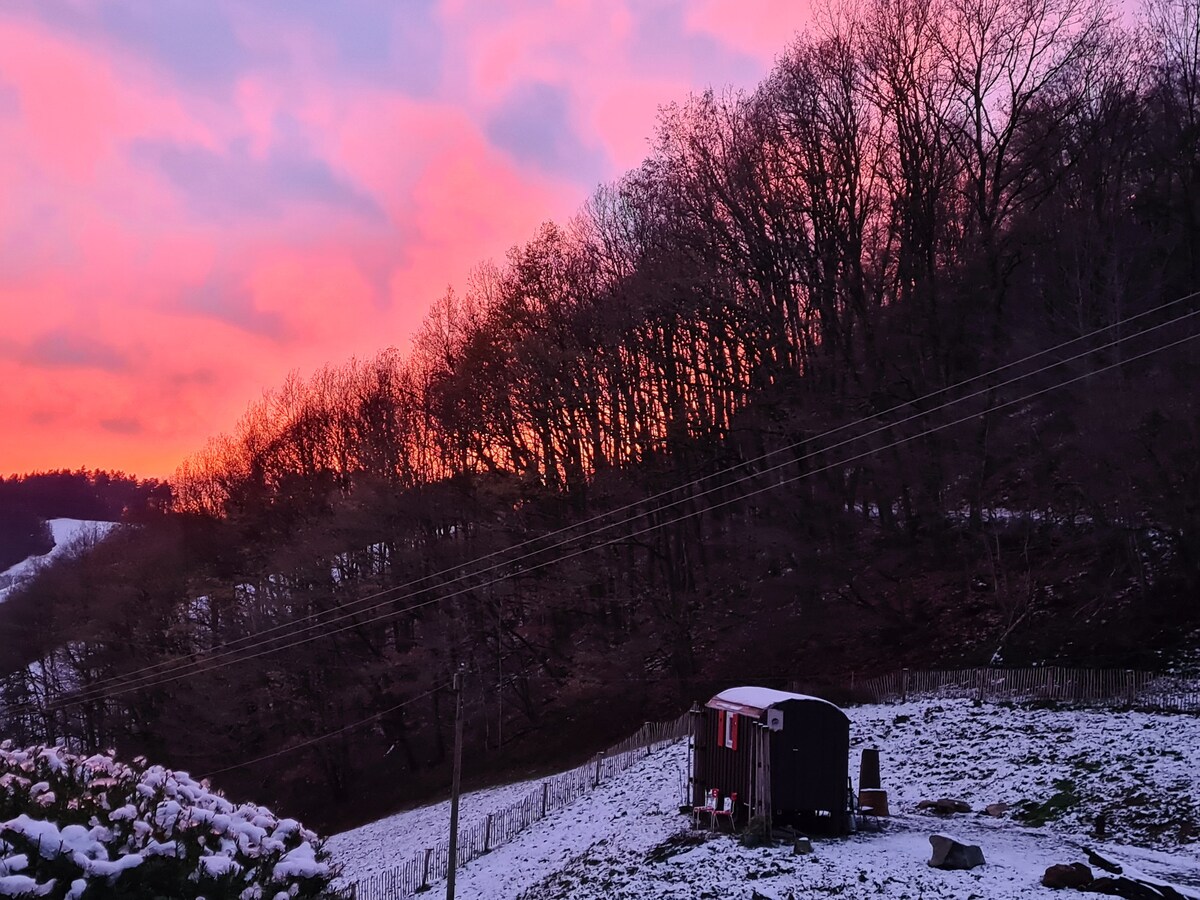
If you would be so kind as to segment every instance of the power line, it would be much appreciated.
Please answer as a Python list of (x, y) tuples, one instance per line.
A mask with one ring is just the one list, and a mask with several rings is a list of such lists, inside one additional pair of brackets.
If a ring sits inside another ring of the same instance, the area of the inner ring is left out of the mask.
[[(778, 479), (770, 484), (722, 501), (692, 510), (668, 521), (655, 523), (604, 542), (577, 549), (569, 553), (531, 564), (520, 571), (525, 573), (542, 569), (679, 522), (750, 498), (798, 480), (843, 466), (879, 452), (897, 447), (984, 415), (1008, 408), (1101, 373), (1112, 370), (1200, 337), (1200, 333), (1187, 336), (1004, 402), (983, 411), (971, 413), (888, 443), (799, 474)], [(203, 659), (190, 663), (195, 669), (165, 673), (165, 677), (153, 679), (139, 679), (142, 683), (119, 684), (112, 690), (92, 691), (49, 705), (47, 709), (61, 709), (171, 682), (192, 675), (205, 673), (238, 662), (246, 661), (306, 644), (319, 639), (364, 626), (454, 598), (505, 580), (508, 576), (502, 576), (400, 609), (394, 609), (368, 619), (264, 649), (226, 662), (218, 662), (218, 658)], [(1141, 331), (1053, 364), (1058, 365), (1136, 338), (1165, 326), (1199, 314), (1200, 310), (1176, 318), (1170, 322)], [(753, 477), (775, 471), (794, 462), (790, 461), (753, 474)], [(353, 616), (357, 613), (351, 613), (321, 624), (321, 628)], [(675, 503), (642, 514), (629, 521), (671, 508)], [(687, 499), (706, 496), (729, 485), (722, 485)], [(965, 397), (930, 410), (922, 415), (953, 405)], [(316, 626), (310, 626), (296, 631), (295, 638)], [(1038, 372), (1009, 380), (1015, 382)], [(615, 525), (597, 530), (593, 534), (609, 529)], [(286, 635), (274, 640), (288, 640)], [(818, 454), (814, 452), (802, 460)], [(818, 452), (828, 452), (829, 447)], [(987, 389), (994, 390), (998, 385)]]
[[(1200, 295), (1198, 290), (1168, 302), (964, 380), (879, 412), (769, 451), (751, 459), (715, 471), (628, 504), (599, 513), (594, 516), (428, 575), (364, 596), (336, 609), (321, 611), (244, 636), (209, 649), (202, 660), (166, 660), (122, 674), (88, 689), (88, 693), (103, 693), (104, 689), (148, 680), (153, 683), (154, 673), (165, 674), (207, 661), (215, 661), (261, 645), (268, 640), (285, 640), (290, 636), (330, 624), (470, 578), (484, 575), (624, 524), (631, 519), (613, 522), (594, 530), (580, 533), (529, 552), (467, 573), (463, 569), (572, 532), (615, 515), (637, 509), (678, 492), (769, 459), (928, 400), (1176, 306)], [(887, 430), (1075, 360), (1196, 315), (1199, 309), (1032, 371), (881, 426), (776, 466), (749, 473), (712, 489), (719, 490)], [(631, 518), (639, 518), (706, 495), (712, 491), (686, 497), (655, 509), (644, 510)], [(408, 589), (447, 575), (455, 575), (449, 581), (395, 596)], [(387, 597), (386, 601), (368, 606), (363, 605)], [(310, 626), (300, 624), (313, 619)]]
[[(270, 753), (208, 772), (197, 777), (207, 780), (215, 775), (250, 766), (300, 750), (369, 724), (389, 714), (428, 697), (451, 686), (452, 682), (446, 682), (413, 697), (347, 725)], [(495, 684), (489, 684), (487, 690), (499, 690), (521, 679), (552, 680), (549, 676), (529, 676), (530, 671), (539, 665), (535, 660), (524, 666), (519, 672), (511, 674)], [(619, 683), (660, 683), (679, 679), (665, 678), (616, 679)], [(468, 708), (475, 709), (485, 704), (484, 696), (466, 702)], [(786, 678), (785, 674), (766, 676), (753, 676), (760, 678)], [(684, 680), (696, 681), (703, 680), (698, 675)], [(612, 683), (614, 679), (604, 679), (604, 683)]]
[(214, 770), (199, 776), (203, 780), (218, 774), (249, 766), (305, 748), (361, 727), (420, 700), (424, 699), (448, 687), (449, 682), (437, 686), (423, 693), (336, 730), (319, 735), (304, 741), (252, 759)]
[[(445, 682), (419, 695), (333, 731), (328, 732), (268, 754), (211, 771), (198, 777), (206, 779), (218, 774), (249, 766), (299, 750), (363, 726), (440, 691), (452, 686), (452, 682)], [(511, 675), (493, 685), (488, 684), (488, 691), (501, 689), (528, 675), (529, 671), (536, 666), (537, 662), (530, 662), (519, 672)], [(482, 697), (478, 697), (465, 704), (473, 710), (484, 702)]]
[[(135, 690), (173, 681), (192, 673), (197, 674), (219, 668), (226, 664), (254, 659), (268, 653), (291, 648), (327, 634), (334, 634), (372, 623), (381, 619), (422, 608), (436, 602), (469, 593), (471, 587), (401, 609), (392, 609), (380, 616), (373, 617), (330, 632), (322, 632), (318, 635), (278, 646), (223, 662), (224, 657), (234, 656), (238, 651), (231, 650), (220, 654), (182, 663), (175, 670), (162, 673), (163, 677), (149, 675), (133, 679), (127, 677), (115, 679), (116, 684), (111, 686), (103, 684), (95, 685), (75, 696), (49, 705), (53, 708), (63, 708), (81, 703), (90, 702), (103, 696), (115, 696)], [(772, 467), (762, 470), (672, 503), (646, 511), (625, 521), (612, 523), (599, 529), (576, 536), (573, 540), (578, 540), (604, 532), (623, 524), (672, 508), (687, 500), (694, 500), (753, 478), (775, 471), (788, 465), (808, 459), (820, 454), (895, 426), (946, 408), (1047, 370), (1133, 339), (1200, 314), (1200, 309), (1171, 320), (1099, 346), (1001, 383), (973, 393), (898, 421), (872, 430), (863, 434), (820, 449), (796, 460), (790, 460)], [(283, 634), (271, 639), (271, 641), (284, 641), (319, 627), (324, 628), (392, 603), (427, 593), (431, 589), (427, 588), (405, 596), (394, 598), (386, 602), (362, 609), (350, 611), (343, 610), (336, 616), (325, 622), (292, 630), (293, 634)], [(506, 562), (504, 565), (511, 565), (528, 558), (560, 547), (572, 541), (564, 541), (534, 553), (530, 553)], [(451, 584), (471, 576), (478, 576), (501, 567), (499, 565), (475, 572), (467, 573), (452, 580)], [(486, 587), (505, 579), (501, 577), (478, 584), (475, 588)], [(556, 561), (550, 560), (540, 565), (528, 567), (523, 571), (540, 569)], [(955, 424), (984, 413), (977, 413), (950, 423)], [(1085, 373), (1084, 377), (1100, 371), (1108, 371), (1109, 366), (1091, 373)], [(1117, 363), (1118, 365), (1140, 358), (1140, 356)], [(646, 532), (645, 528), (629, 536), (635, 536)], [(849, 462), (862, 458), (863, 454), (851, 458)], [(926, 433), (921, 433), (905, 440), (915, 439)], [(252, 645), (241, 649), (254, 650), (256, 645)], [(262, 646), (269, 641), (259, 641), (256, 646)], [(572, 558), (578, 554), (568, 554), (564, 559)], [(890, 449), (891, 444), (878, 449)], [(927, 433), (942, 430), (938, 427)], [(598, 546), (609, 546), (611, 542)], [(749, 496), (754, 496), (756, 492), (752, 492)], [(1174, 345), (1168, 344), (1163, 349)], [(708, 508), (699, 510), (703, 512)], [(826, 471), (822, 469), (815, 471)]]

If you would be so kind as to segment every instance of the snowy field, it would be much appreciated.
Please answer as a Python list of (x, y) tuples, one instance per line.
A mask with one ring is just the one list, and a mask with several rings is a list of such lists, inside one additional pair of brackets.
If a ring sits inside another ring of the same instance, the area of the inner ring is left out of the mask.
[(27, 558), (0, 573), (0, 604), (4, 601), (12, 589), (35, 574), (39, 568), (49, 563), (68, 548), (73, 542), (82, 537), (93, 536), (101, 538), (118, 523), (82, 520), (67, 518), (48, 519), (55, 546), (46, 554)]
[[(535, 824), (515, 840), (468, 864), (457, 874), (458, 895), (486, 900), (666, 898), (786, 898), (790, 896), (1008, 898), (1063, 896), (1039, 883), (1049, 864), (1083, 862), (1087, 846), (1124, 865), (1127, 873), (1168, 882), (1200, 899), (1200, 803), (1200, 717), (1087, 710), (1032, 710), (959, 701), (927, 701), (852, 709), (852, 776), (863, 746), (880, 748), (882, 777), (894, 815), (880, 826), (843, 840), (817, 840), (813, 855), (794, 856), (789, 845), (748, 850), (730, 836), (691, 831), (689, 818), (678, 812), (687, 749), (682, 741), (652, 755), (576, 803)], [(398, 815), (331, 838), (328, 845), (348, 882), (418, 853), (443, 832), (449, 815), (444, 804)], [(928, 868), (930, 834), (941, 832), (981, 846), (988, 865), (970, 871), (950, 872)], [(977, 811), (992, 803), (1008, 803), (1011, 811), (999, 818), (974, 812), (943, 818), (916, 809), (918, 801), (946, 797), (966, 801)], [(473, 794), (464, 807), (464, 824), (528, 791), (528, 784)], [(1101, 837), (1093, 834), (1098, 815), (1105, 820)]]
[[(346, 864), (346, 876), (348, 880), (362, 879), (373, 873), (389, 869), (404, 859), (445, 840), (450, 814), (449, 800), (397, 814), (327, 838), (325, 846), (337, 860)], [(505, 808), (520, 801), (540, 783), (537, 779), (464, 794), (460, 799), (460, 820), (464, 826), (486, 816), (489, 812)], [(571, 810), (582, 808), (578, 803)]]

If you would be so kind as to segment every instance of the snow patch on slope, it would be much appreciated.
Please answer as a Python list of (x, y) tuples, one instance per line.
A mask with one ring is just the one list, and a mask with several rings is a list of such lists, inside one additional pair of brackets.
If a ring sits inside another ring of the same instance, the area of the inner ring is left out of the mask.
[(64, 518), (48, 519), (55, 545), (48, 553), (29, 557), (17, 563), (0, 573), (0, 602), (3, 602), (11, 591), (32, 578), (44, 567), (50, 564), (79, 540), (92, 539), (99, 540), (106, 536), (119, 523)]

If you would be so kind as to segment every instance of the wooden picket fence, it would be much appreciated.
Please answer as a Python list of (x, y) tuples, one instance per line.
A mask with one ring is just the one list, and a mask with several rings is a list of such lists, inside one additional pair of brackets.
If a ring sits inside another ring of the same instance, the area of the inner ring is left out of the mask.
[(911, 699), (946, 698), (970, 698), (982, 701), (1059, 702), (1082, 706), (1200, 712), (1200, 694), (1196, 682), (1144, 671), (1119, 669), (1087, 669), (1052, 667), (1006, 668), (984, 667), (968, 669), (921, 671), (905, 670), (867, 679), (854, 679), (850, 686), (857, 697), (880, 703), (901, 702)]
[[(544, 780), (521, 800), (504, 809), (492, 812), (459, 830), (457, 853), (459, 867), (506, 843), (536, 822), (569, 804), (663, 746), (690, 734), (690, 718), (685, 715), (676, 720), (660, 723), (646, 723), (639, 731), (580, 766)], [(355, 882), (340, 891), (339, 896), (348, 900), (402, 900), (429, 888), (431, 884), (447, 877), (449, 864), (448, 839), (434, 847), (425, 849), (398, 865)]]

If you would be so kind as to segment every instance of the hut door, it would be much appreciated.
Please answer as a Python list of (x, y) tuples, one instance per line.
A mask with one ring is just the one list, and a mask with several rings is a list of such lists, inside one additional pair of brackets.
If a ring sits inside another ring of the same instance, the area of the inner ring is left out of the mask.
[(771, 732), (767, 729), (757, 729), (757, 764), (755, 772), (756, 780), (757, 813), (765, 818), (769, 828), (773, 815), (773, 807), (771, 791), (772, 784), (771, 779), (770, 762)]

